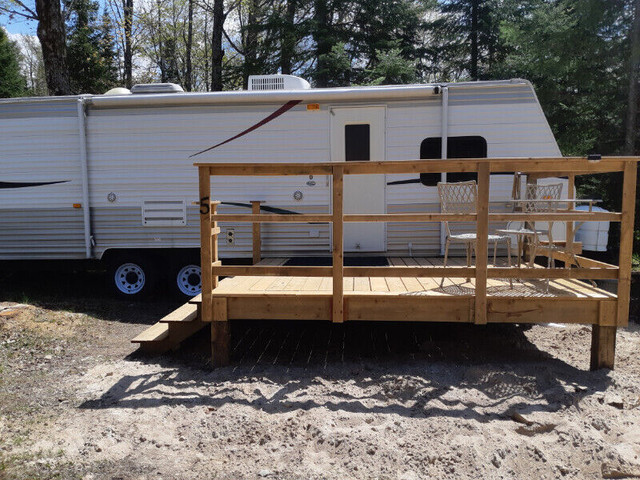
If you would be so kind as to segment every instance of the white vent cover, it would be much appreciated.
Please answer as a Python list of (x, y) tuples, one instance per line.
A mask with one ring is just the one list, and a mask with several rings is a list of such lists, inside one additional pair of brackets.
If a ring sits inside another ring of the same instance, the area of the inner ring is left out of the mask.
[(252, 91), (281, 90), (303, 90), (311, 88), (309, 83), (305, 79), (290, 75), (254, 75), (249, 76), (248, 85), (248, 89)]
[(165, 201), (150, 200), (143, 201), (142, 212), (142, 220), (143, 226), (153, 227), (174, 226), (184, 226), (187, 224), (186, 219), (186, 205), (185, 201)]
[(169, 93), (179, 93), (184, 91), (180, 85), (172, 83), (151, 83), (149, 84), (138, 84), (134, 85), (131, 89), (131, 94), (146, 94)]

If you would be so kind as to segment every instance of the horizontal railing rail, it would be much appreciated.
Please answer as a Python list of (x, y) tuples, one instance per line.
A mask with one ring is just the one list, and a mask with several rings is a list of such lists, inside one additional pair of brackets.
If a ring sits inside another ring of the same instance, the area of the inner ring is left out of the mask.
[[(332, 320), (338, 323), (344, 321), (344, 277), (396, 277), (475, 278), (475, 323), (484, 324), (487, 320), (487, 280), (492, 278), (549, 279), (618, 279), (616, 319), (618, 325), (625, 324), (628, 315), (636, 181), (637, 157), (606, 157), (596, 161), (575, 157), (570, 158), (524, 158), (466, 159), (315, 163), (195, 163), (199, 170), (202, 283), (202, 318), (206, 321), (216, 321), (212, 296), (220, 276), (295, 276), (332, 278)], [(488, 252), (489, 223), (517, 221), (532, 223), (542, 221), (566, 222), (567, 235), (564, 244), (568, 253), (562, 254), (547, 248), (547, 254), (564, 261), (567, 268), (550, 269), (488, 266), (487, 255), (477, 255), (475, 267), (399, 266), (369, 267), (344, 267), (343, 262), (343, 223), (392, 222), (444, 222), (476, 222), (477, 252)], [(476, 212), (467, 214), (427, 213), (363, 214), (343, 213), (344, 175), (430, 173), (440, 172), (472, 172), (477, 174), (478, 192)], [(547, 176), (560, 176), (569, 178), (569, 195), (573, 195), (576, 176), (585, 174), (623, 172), (622, 212), (576, 211), (574, 198), (568, 198), (568, 208), (551, 212), (522, 213), (489, 212), (489, 190), (490, 174), (507, 174), (515, 172), (527, 174), (532, 181)], [(223, 266), (219, 260), (217, 239), (221, 232), (218, 222), (253, 223), (254, 264), (260, 260), (260, 223), (323, 223), (332, 225), (332, 265), (307, 267), (264, 265), (242, 266)], [(211, 201), (211, 176), (250, 176), (327, 175), (331, 177), (332, 212), (295, 214), (260, 213), (260, 201), (252, 201), (252, 214), (217, 213), (218, 201)], [(578, 256), (573, 253), (573, 222), (590, 221), (621, 222), (619, 267)]]

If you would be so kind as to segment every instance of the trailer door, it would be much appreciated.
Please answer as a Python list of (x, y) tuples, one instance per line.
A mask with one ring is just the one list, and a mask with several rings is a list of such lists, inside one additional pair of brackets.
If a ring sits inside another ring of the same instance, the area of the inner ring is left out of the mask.
[[(340, 162), (357, 161), (385, 161), (385, 107), (331, 107), (331, 151), (332, 161)], [(375, 214), (385, 213), (385, 176), (381, 174), (374, 175), (347, 175), (344, 179), (344, 213)], [(344, 251), (349, 252), (385, 252), (385, 224), (381, 222), (375, 223), (348, 223), (344, 225)]]

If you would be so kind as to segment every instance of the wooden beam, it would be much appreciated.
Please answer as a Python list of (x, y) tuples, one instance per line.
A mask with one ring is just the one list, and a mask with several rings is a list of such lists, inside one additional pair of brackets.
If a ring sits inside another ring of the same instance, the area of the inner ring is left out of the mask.
[[(631, 161), (637, 162), (639, 157), (603, 157), (600, 161), (592, 162), (582, 157), (540, 157), (536, 158), (471, 158), (459, 159), (386, 161), (349, 162), (343, 165), (344, 174), (371, 174), (463, 172), (474, 172), (479, 164), (488, 164), (491, 172), (498, 173), (509, 173), (514, 172), (535, 173), (541, 176), (547, 175), (566, 176), (572, 173), (577, 174), (600, 173), (622, 171), (626, 162)], [(195, 166), (209, 169), (211, 175), (287, 175), (332, 174), (335, 163), (299, 163), (258, 163), (194, 163)]]
[(599, 300), (599, 315), (598, 324), (601, 326), (609, 326), (616, 327), (617, 313), (617, 299), (612, 300)]
[[(261, 224), (258, 222), (254, 222), (252, 225), (252, 233), (253, 255), (253, 261), (254, 265), (261, 261)], [(251, 201), (252, 209), (252, 214), (255, 216), (260, 216), (261, 212), (260, 207), (262, 201)]]
[(615, 212), (568, 212), (540, 213), (492, 213), (488, 215), (491, 222), (516, 221), (526, 221), (530, 222), (545, 221), (605, 221), (618, 222), (622, 220), (622, 214)]
[(563, 297), (552, 297), (520, 298), (492, 296), (488, 298), (488, 311), (487, 315), (489, 323), (531, 323), (535, 324), (556, 322), (561, 323), (592, 324), (597, 324), (599, 317), (599, 301), (595, 299), (579, 299)]
[(332, 183), (332, 207), (333, 211), (332, 258), (333, 293), (332, 298), (332, 321), (336, 323), (341, 323), (344, 321), (343, 268), (343, 252), (344, 244), (343, 221), (343, 195), (344, 177), (342, 164), (333, 166)]
[(628, 326), (631, 278), (631, 262), (633, 250), (636, 191), (637, 163), (629, 161), (625, 165), (623, 177), (622, 206), (622, 214), (623, 218), (621, 224), (619, 256), (619, 271), (617, 293), (618, 300), (617, 313), (617, 326)]
[(478, 164), (478, 191), (476, 211), (477, 215), (476, 244), (476, 265), (475, 288), (475, 324), (487, 324), (487, 273), (488, 251), (489, 216), (488, 205), (489, 205), (490, 171), (489, 164), (485, 163)]
[(212, 271), (217, 275), (224, 276), (288, 276), (311, 277), (331, 277), (333, 273), (332, 267), (310, 266), (277, 266), (273, 265), (233, 266), (230, 265), (226, 266), (214, 266)]
[(221, 222), (255, 223), (327, 223), (331, 222), (333, 218), (331, 214), (247, 214), (216, 214), (216, 221)]
[[(567, 251), (571, 252), (573, 247), (574, 231), (574, 225), (573, 221), (566, 221), (565, 228), (565, 239)], [(575, 174), (569, 174), (568, 179), (568, 192), (567, 199), (574, 199), (575, 181)], [(572, 211), (575, 210), (575, 203), (568, 203), (568, 210)], [(570, 269), (571, 267), (571, 262), (565, 262), (565, 268)]]
[(306, 296), (276, 296), (266, 297), (262, 296), (232, 297), (228, 299), (228, 311), (229, 319), (258, 320), (293, 320), (310, 321), (319, 320), (330, 321), (332, 317), (331, 298), (308, 295)]
[(210, 202), (211, 188), (208, 168), (200, 167), (199, 172), (200, 223), (201, 259), (202, 295), (202, 321), (207, 322), (212, 321), (212, 299), (213, 281), (211, 269), (208, 266), (212, 264), (213, 259), (212, 250), (213, 239), (211, 234), (212, 230), (211, 211), (212, 206)]
[(208, 166), (210, 175), (215, 176), (223, 175), (224, 176), (250, 176), (254, 175), (261, 176), (285, 176), (296, 175), (307, 176), (311, 174), (316, 175), (330, 175), (332, 171), (332, 165), (324, 163), (312, 163), (238, 163), (202, 164), (202, 166)]
[(455, 322), (465, 323), (469, 322), (469, 314), (471, 298), (463, 298), (459, 297), (451, 302), (451, 298), (434, 296), (427, 299), (416, 296), (354, 296), (348, 296), (348, 310), (344, 321), (392, 321), (415, 322)]
[(226, 321), (222, 322), (215, 321), (211, 323), (211, 361), (213, 367), (220, 367), (229, 365), (230, 341), (230, 323)]
[(595, 260), (585, 257), (577, 255), (572, 255), (565, 252), (553, 250), (552, 253), (554, 259), (562, 261), (569, 265), (575, 264), (576, 259), (580, 267), (585, 268), (613, 269), (617, 270), (619, 266)]
[(618, 329), (614, 326), (610, 326), (592, 325), (592, 332), (591, 354), (590, 363), (590, 370), (597, 370), (603, 368), (613, 369), (615, 362), (616, 330)]
[(488, 278), (510, 278), (533, 279), (613, 279), (618, 278), (618, 271), (617, 267), (611, 268), (574, 268), (570, 269), (558, 268), (525, 268), (503, 267), (489, 267), (488, 272)]
[(439, 222), (443, 221), (456, 222), (467, 222), (476, 221), (476, 214), (461, 214), (425, 213), (412, 214), (401, 213), (397, 214), (344, 214), (344, 222)]
[(212, 301), (213, 309), (213, 315), (212, 320), (216, 322), (226, 322), (228, 317), (227, 308), (227, 297), (214, 297)]
[[(498, 267), (487, 266), (487, 278), (554, 279), (558, 278), (573, 279), (618, 279), (618, 269), (615, 265), (608, 268), (589, 268), (557, 269), (534, 268)], [(477, 267), (465, 267), (449, 266), (445, 267), (397, 266), (390, 267), (343, 267), (343, 276), (352, 277), (402, 277), (435, 278), (445, 277), (454, 278), (464, 278), (476, 276)], [(212, 266), (212, 272), (221, 276), (282, 276), (305, 277), (330, 277), (334, 274), (332, 267), (312, 266), (274, 266), (270, 265), (236, 266), (226, 265), (221, 267), (219, 263)]]
[[(219, 257), (219, 249), (218, 234), (212, 236), (211, 243), (211, 248), (212, 252), (211, 255), (211, 259), (212, 265), (216, 265), (220, 262)], [(213, 289), (217, 288), (219, 281), (219, 276), (212, 273), (212, 279), (211, 284)], [(218, 205), (213, 203), (211, 206), (211, 214), (210, 218), (213, 219), (215, 218), (216, 212)], [(217, 222), (212, 220), (211, 224), (212, 226), (212, 231), (216, 229), (219, 230)]]

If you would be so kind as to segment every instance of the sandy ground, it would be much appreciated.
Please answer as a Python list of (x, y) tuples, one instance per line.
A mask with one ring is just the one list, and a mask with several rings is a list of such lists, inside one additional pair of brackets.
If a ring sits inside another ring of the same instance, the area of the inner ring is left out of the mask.
[(63, 283), (40, 285), (14, 275), (0, 280), (0, 478), (175, 479), (338, 479), (591, 478), (640, 478), (640, 328), (634, 323), (619, 332), (616, 371), (588, 372), (590, 328), (561, 325), (523, 329), (515, 326), (343, 325), (275, 323), (267, 326), (251, 323), (234, 325), (233, 365), (213, 371), (207, 367), (207, 331), (168, 356), (137, 355), (128, 340), (174, 306), (176, 302), (159, 300), (138, 304), (113, 299), (91, 287), (98, 279), (69, 274)]

